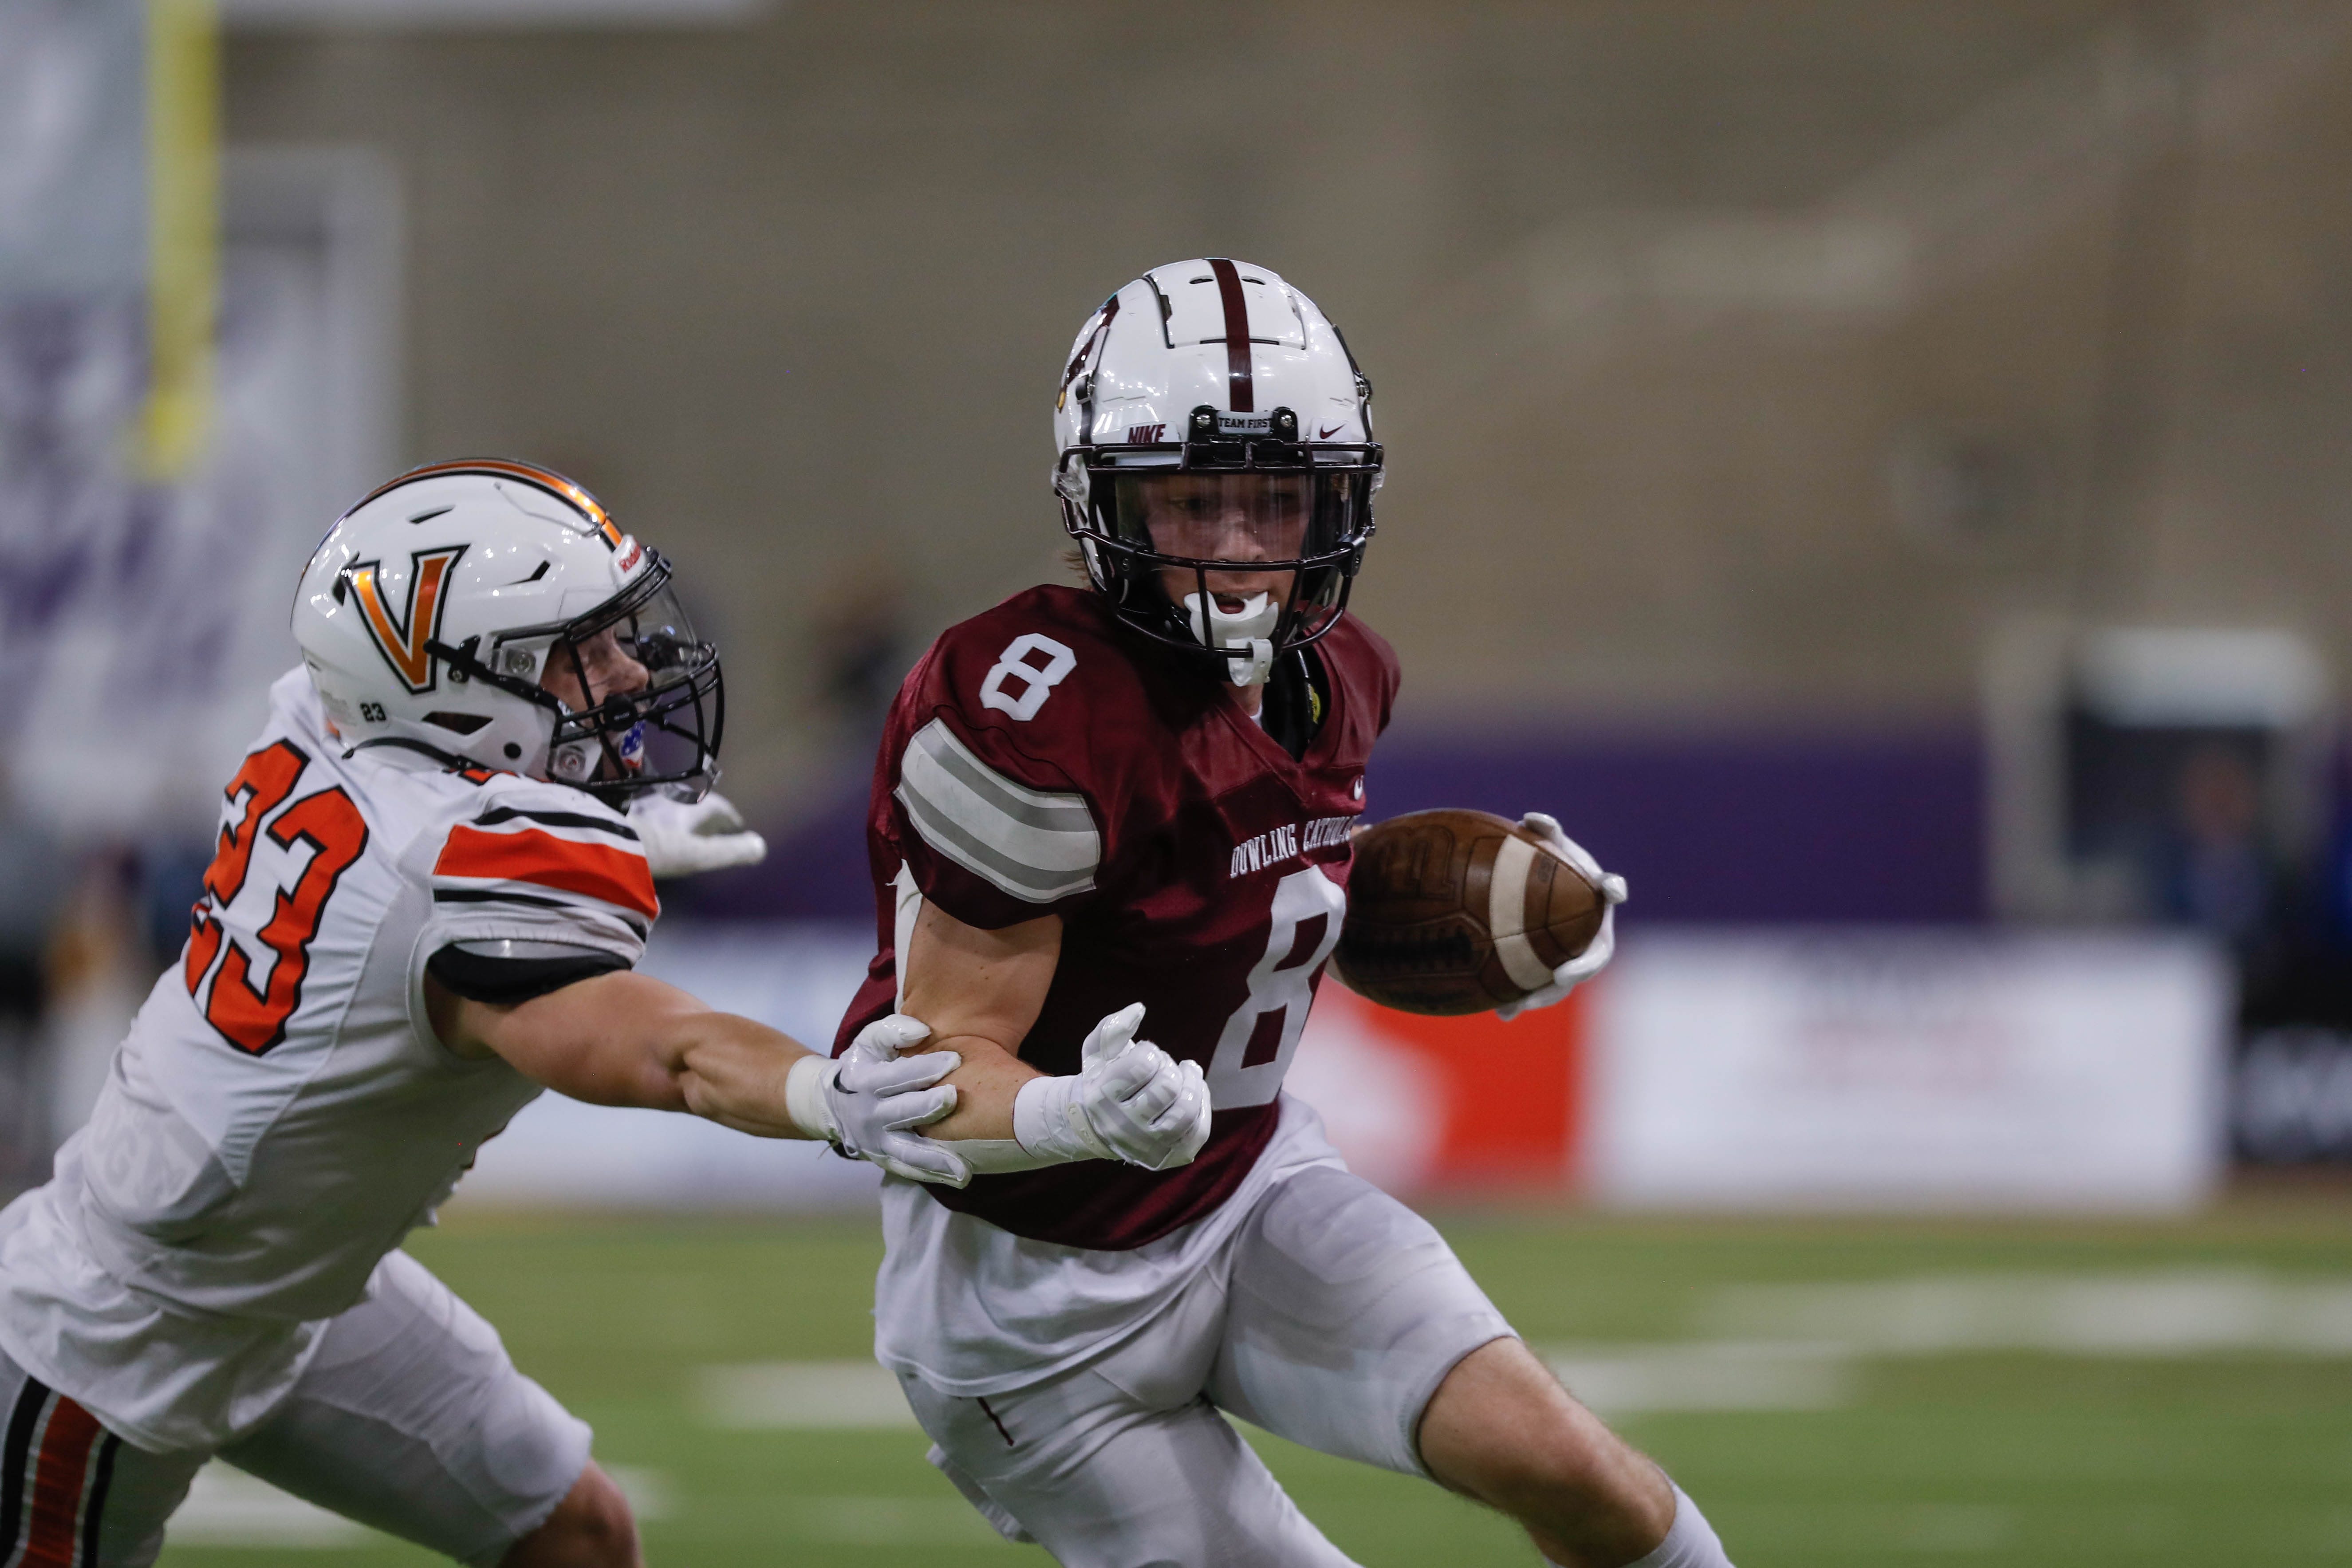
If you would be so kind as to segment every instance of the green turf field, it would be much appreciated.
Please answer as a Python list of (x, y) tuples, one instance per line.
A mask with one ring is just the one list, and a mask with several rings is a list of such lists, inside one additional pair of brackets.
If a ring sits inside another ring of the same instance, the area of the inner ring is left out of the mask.
[[(1530, 1340), (1596, 1370), (1626, 1429), (1704, 1501), (1740, 1568), (1980, 1562), (2011, 1565), (2352, 1563), (2352, 1204), (2326, 1195), (2246, 1202), (2192, 1225), (1640, 1222), (1545, 1215), (1458, 1219), (1446, 1227), (1466, 1261)], [(1044, 1563), (1042, 1552), (1001, 1544), (922, 1461), (923, 1440), (908, 1429), (726, 1429), (711, 1417), (712, 1366), (864, 1358), (877, 1237), (867, 1226), (691, 1221), (539, 1221), (473, 1215), (415, 1241), (413, 1250), (503, 1329), (519, 1363), (597, 1426), (599, 1454), (648, 1501), (648, 1561), (671, 1565)], [(1509, 1528), (1431, 1487), (1261, 1439), (1269, 1461), (1327, 1533), (1371, 1568), (1536, 1563)], [(431, 1560), (377, 1536), (310, 1546), (301, 1528), (239, 1527), (235, 1506), (207, 1515), (213, 1545), (173, 1544), (166, 1565), (364, 1568)], [(1684, 1341), (1698, 1350), (1620, 1352)]]

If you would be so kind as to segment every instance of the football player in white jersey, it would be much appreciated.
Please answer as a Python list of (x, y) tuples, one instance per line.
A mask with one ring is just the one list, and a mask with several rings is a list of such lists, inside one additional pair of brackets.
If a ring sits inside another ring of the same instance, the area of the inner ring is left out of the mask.
[[(867, 826), (881, 953), (843, 1026), (842, 1046), (885, 1026), (963, 1053), (959, 1109), (929, 1131), (977, 1173), (962, 1186), (886, 1182), (877, 1345), (934, 1442), (933, 1461), (1006, 1534), (1037, 1540), (1070, 1568), (1345, 1568), (1348, 1559), (1301, 1514), (1224, 1417), (1228, 1412), (1322, 1451), (1427, 1478), (1507, 1512), (1560, 1568), (1729, 1568), (1696, 1505), (1560, 1388), (1424, 1220), (1346, 1169), (1283, 1080), (1339, 928), (1370, 757), (1399, 683), (1394, 653), (1344, 608), (1368, 543), (1383, 455), (1370, 428), (1370, 385), (1315, 302), (1267, 269), (1214, 257), (1154, 268), (1106, 300), (1073, 345), (1055, 409), (1055, 485), (1091, 583), (1032, 588), (944, 632), (908, 678), (887, 723)], [(1159, 1121), (1101, 1114), (1086, 1092), (1140, 1026), (1188, 1077)], [(1527, 954), (1529, 1006), (1556, 1002), (1608, 960), (1613, 922), (1557, 970)], [(1525, 823), (1617, 900), (1623, 892), (1548, 816)]]
[(667, 564), (568, 479), (521, 463), (464, 460), (414, 470), (373, 492), (334, 525), (301, 574), (293, 619), (304, 662), (272, 687), (270, 720), (226, 789), (221, 833), (182, 959), (160, 979), (119, 1051), (89, 1122), (60, 1150), (52, 1181), (0, 1211), (0, 1563), (102, 1568), (150, 1563), (196, 1469), (215, 1454), (303, 1498), (466, 1563), (528, 1568), (625, 1568), (640, 1561), (626, 1504), (589, 1457), (589, 1430), (511, 1364), (493, 1330), (397, 1247), (447, 1195), (479, 1148), (544, 1087), (596, 1103), (691, 1111), (757, 1136), (824, 1139), (910, 1175), (959, 1176), (961, 1163), (909, 1130), (947, 1112), (954, 1098), (929, 1060), (861, 1048), (833, 1061), (633, 971), (658, 910), (645, 841), (624, 807), (655, 795), (668, 804), (647, 822), (668, 858), (695, 865), (740, 855), (725, 816), (693, 808), (714, 778), (723, 698), (717, 656), (677, 608)]

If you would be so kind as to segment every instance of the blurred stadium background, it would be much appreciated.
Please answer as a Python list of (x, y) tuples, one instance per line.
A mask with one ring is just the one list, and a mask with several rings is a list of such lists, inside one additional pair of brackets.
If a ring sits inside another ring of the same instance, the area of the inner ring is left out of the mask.
[[(1272, 265), (1328, 308), (1372, 375), (1391, 478), (1357, 605), (1402, 652), (1408, 686), (1369, 792), (1376, 816), (1435, 804), (1554, 811), (1633, 886), (1620, 963), (1574, 1005), (1509, 1026), (1389, 1016), (1327, 988), (1295, 1077), (1362, 1170), (1433, 1209), (1523, 1331), (1704, 1498), (1739, 1563), (2352, 1561), (2352, 762), (2342, 736), (2352, 615), (2352, 5), (2100, 0), (1185, 5), (679, 0), (0, 0), (0, 622), (16, 732), (0, 760), (0, 1171), (37, 1181), (152, 976), (178, 952), (221, 784), (291, 652), (282, 605), (297, 563), (342, 504), (408, 461), (478, 452), (527, 456), (572, 473), (669, 553), (727, 652), (729, 791), (776, 846), (765, 867), (673, 888), (653, 964), (713, 1001), (826, 1038), (872, 945), (861, 820), (880, 708), (935, 630), (1063, 567), (1045, 479), (1047, 389), (1087, 310), (1145, 265), (1208, 253)], [(591, 1418), (639, 1495), (656, 1562), (1015, 1560), (933, 1474), (870, 1352), (871, 1192), (861, 1167), (674, 1121), (540, 1102), (489, 1151), (443, 1228), (412, 1246), (502, 1326), (522, 1363)], [(1273, 1458), (1308, 1510), (1366, 1563), (1532, 1562), (1498, 1524), (1426, 1488), (1283, 1449)], [(167, 1563), (402, 1563), (419, 1557), (224, 1472), (206, 1476)]]

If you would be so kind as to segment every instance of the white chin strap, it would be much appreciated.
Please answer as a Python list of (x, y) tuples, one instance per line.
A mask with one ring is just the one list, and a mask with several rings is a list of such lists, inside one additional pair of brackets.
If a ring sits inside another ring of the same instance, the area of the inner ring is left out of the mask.
[(1240, 611), (1228, 613), (1218, 606), (1211, 595), (1204, 607), (1202, 595), (1196, 593), (1182, 596), (1192, 634), (1206, 647), (1235, 650), (1235, 655), (1227, 660), (1229, 680), (1239, 687), (1263, 685), (1270, 676), (1273, 658), (1271, 635), (1282, 613), (1269, 594), (1260, 593), (1247, 601)]

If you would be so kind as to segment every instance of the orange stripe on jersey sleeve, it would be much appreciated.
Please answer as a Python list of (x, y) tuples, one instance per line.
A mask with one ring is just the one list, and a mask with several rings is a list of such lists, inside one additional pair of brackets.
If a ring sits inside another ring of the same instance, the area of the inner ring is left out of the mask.
[(595, 899), (655, 918), (660, 910), (647, 862), (642, 854), (597, 844), (577, 842), (537, 829), (497, 834), (461, 825), (452, 830), (434, 870), (437, 876), (504, 879), (532, 883)]

